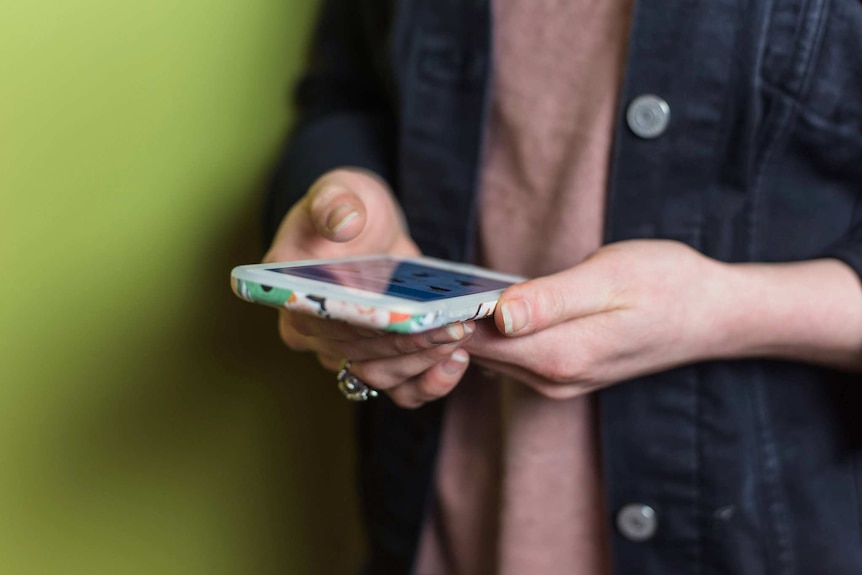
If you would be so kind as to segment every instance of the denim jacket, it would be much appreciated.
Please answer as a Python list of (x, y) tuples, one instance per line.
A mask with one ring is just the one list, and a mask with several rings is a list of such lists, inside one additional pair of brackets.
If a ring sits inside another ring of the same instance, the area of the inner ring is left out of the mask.
[[(862, 274), (862, 2), (858, 0), (638, 0), (633, 19), (626, 72), (616, 120), (605, 226), (607, 242), (638, 238), (661, 238), (682, 241), (712, 258), (732, 262), (782, 262), (834, 256)], [(862, 569), (862, 382), (858, 376), (791, 362), (750, 360), (696, 364), (618, 384), (597, 393), (613, 568), (619, 575), (860, 575)], [(362, 166), (388, 179), (402, 205), (414, 238), (427, 255), (469, 261), (475, 233), (477, 174), (489, 101), (491, 23), (489, 0), (331, 0), (324, 2), (309, 67), (296, 92), (300, 118), (275, 174), (265, 219), (270, 236), (289, 206), (325, 171), (343, 165)], [(424, 513), (429, 502), (444, 401), (406, 412), (384, 398), (358, 407), (360, 493), (369, 542), (368, 573), (410, 573)], [(640, 138), (627, 121), (626, 110), (639, 95), (654, 94), (668, 103), (671, 121), (659, 138)], [(626, 516), (649, 507), (652, 515)]]

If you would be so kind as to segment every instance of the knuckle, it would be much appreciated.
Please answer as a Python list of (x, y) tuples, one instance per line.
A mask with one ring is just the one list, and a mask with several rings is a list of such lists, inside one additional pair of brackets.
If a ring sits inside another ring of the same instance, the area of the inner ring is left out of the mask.
[(322, 353), (317, 353), (317, 359), (321, 366), (330, 371), (339, 371), (341, 367), (341, 361), (336, 357), (328, 354)]
[(356, 376), (373, 387), (384, 390), (392, 388), (403, 381), (403, 378), (393, 375), (391, 371), (384, 369), (380, 361), (370, 361), (353, 364), (350, 371)]
[(402, 387), (389, 392), (390, 399), (398, 406), (407, 409), (416, 409), (422, 406), (424, 402), (413, 394), (408, 390)]
[(312, 340), (314, 343), (314, 349), (319, 352), (334, 358), (340, 362), (346, 359), (357, 360), (362, 360), (350, 347), (341, 342), (317, 338)]
[(540, 295), (535, 309), (536, 317), (532, 319), (541, 326), (560, 319), (565, 313), (566, 307), (566, 297), (560, 290), (555, 287), (547, 287), (539, 292)]
[(541, 365), (538, 372), (546, 379), (556, 384), (563, 384), (568, 383), (576, 379), (575, 375), (575, 371), (568, 358), (555, 357), (551, 359), (546, 359)]
[(417, 388), (423, 398), (430, 401), (441, 398), (450, 393), (457, 383), (457, 380), (452, 380), (441, 377), (435, 377), (427, 372), (417, 383)]
[(413, 354), (421, 349), (414, 337), (410, 336), (396, 336), (393, 340), (393, 347), (398, 354), (405, 355)]
[(311, 336), (312, 334), (307, 318), (300, 314), (296, 313), (285, 313), (285, 321), (294, 331), (303, 336)]
[(591, 348), (590, 343), (581, 339), (564, 353), (548, 354), (536, 360), (533, 371), (540, 374), (547, 379), (557, 384), (576, 383), (580, 385), (590, 384), (595, 381), (596, 363), (596, 355)]
[(585, 358), (573, 355), (565, 358), (558, 358), (544, 362), (538, 373), (549, 383), (542, 386), (548, 389), (536, 389), (543, 395), (552, 399), (568, 399), (586, 394), (600, 387), (598, 380), (594, 375), (593, 370)]
[(547, 399), (558, 401), (571, 399), (587, 393), (578, 386), (573, 384), (567, 385), (551, 384), (537, 383), (530, 386), (538, 393), (542, 396)]
[(422, 355), (425, 360), (428, 367), (449, 358), (461, 345), (460, 341), (453, 343), (440, 345), (429, 349), (423, 352)]
[(350, 170), (346, 168), (336, 168), (324, 173), (312, 186), (325, 185), (334, 185), (332, 184), (344, 185), (348, 183), (354, 183), (355, 177), (354, 173)]
[(279, 334), (282, 341), (286, 346), (296, 351), (306, 351), (309, 349), (307, 343), (306, 338), (295, 331), (290, 325), (283, 321), (279, 323)]

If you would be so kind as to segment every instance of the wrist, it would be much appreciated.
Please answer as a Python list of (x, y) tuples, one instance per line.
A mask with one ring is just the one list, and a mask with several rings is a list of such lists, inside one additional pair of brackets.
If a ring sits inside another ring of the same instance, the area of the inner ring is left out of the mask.
[(696, 292), (692, 296), (696, 302), (694, 311), (687, 314), (695, 324), (693, 332), (689, 334), (690, 341), (695, 345), (694, 354), (694, 361), (707, 361), (739, 357), (742, 348), (748, 348), (747, 338), (751, 337), (749, 323), (755, 323), (748, 312), (742, 308), (750, 306), (746, 283), (750, 281), (747, 273), (734, 265), (703, 256), (703, 261), (696, 275), (698, 279)]
[(857, 370), (862, 356), (862, 288), (855, 272), (838, 260), (824, 259), (801, 262), (776, 264), (721, 264), (723, 279), (716, 309), (714, 359), (764, 357), (816, 363)]

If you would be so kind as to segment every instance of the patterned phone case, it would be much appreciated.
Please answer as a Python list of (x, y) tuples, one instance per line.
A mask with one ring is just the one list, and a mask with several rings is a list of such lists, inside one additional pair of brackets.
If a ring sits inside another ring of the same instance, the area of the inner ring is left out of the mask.
[(351, 324), (387, 331), (401, 333), (418, 333), (455, 322), (486, 318), (493, 315), (496, 305), (496, 300), (479, 304), (473, 315), (454, 317), (447, 313), (438, 311), (416, 314), (404, 313), (329, 297), (325, 297), (293, 290), (268, 286), (248, 280), (232, 278), (233, 291), (241, 298), (250, 302), (302, 312), (330, 319), (341, 320)]

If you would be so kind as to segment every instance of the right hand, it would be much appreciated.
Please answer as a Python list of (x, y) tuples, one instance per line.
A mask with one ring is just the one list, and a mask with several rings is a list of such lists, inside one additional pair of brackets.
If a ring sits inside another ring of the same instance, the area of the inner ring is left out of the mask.
[[(372, 387), (386, 392), (399, 406), (413, 408), (448, 394), (463, 376), (469, 360), (468, 354), (460, 348), (474, 331), (471, 323), (450, 326), (419, 334), (387, 334), (301, 313), (280, 309), (279, 329), (282, 340), (293, 350), (315, 352), (322, 366), (333, 371), (339, 370), (345, 359), (351, 361), (351, 372)], [(385, 183), (367, 172), (355, 169), (339, 169), (327, 173), (315, 182), (309, 191), (285, 216), (263, 262), (282, 262), (303, 259), (321, 259), (383, 253), (406, 256), (418, 256), (421, 252), (410, 237), (400, 208)]]

